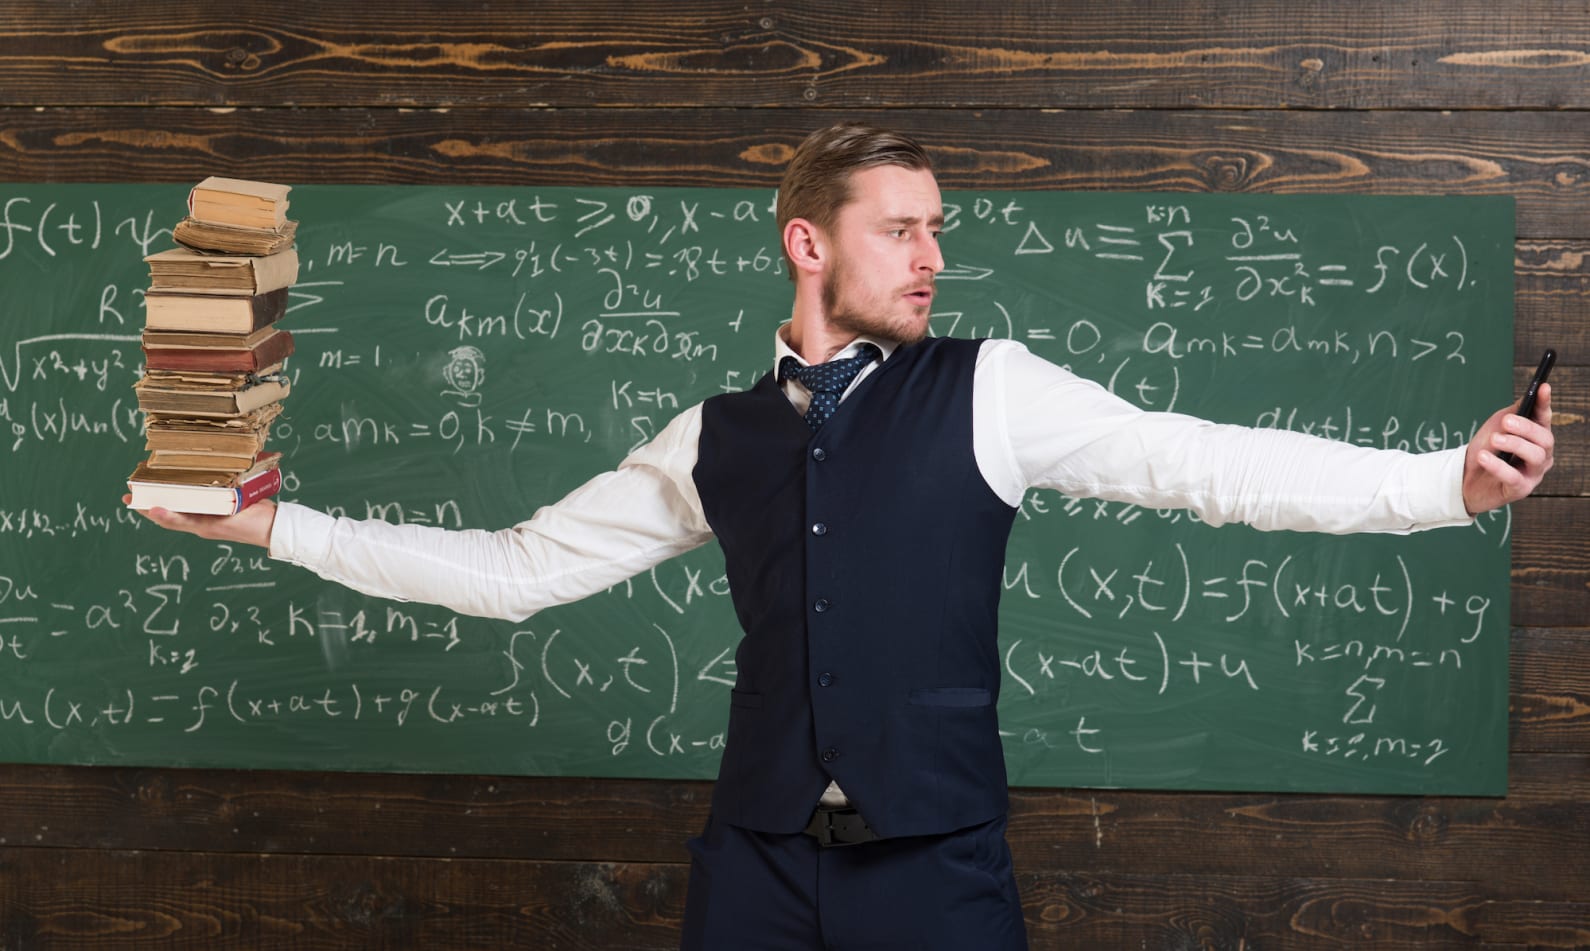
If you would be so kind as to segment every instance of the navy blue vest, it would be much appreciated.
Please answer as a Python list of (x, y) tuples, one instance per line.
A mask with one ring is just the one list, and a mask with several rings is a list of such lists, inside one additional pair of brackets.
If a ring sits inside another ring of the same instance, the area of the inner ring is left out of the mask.
[(1008, 790), (995, 708), (1000, 682), (997, 618), (1005, 549), (1015, 512), (982, 479), (973, 450), (972, 393), (979, 342), (938, 338), (900, 348), (846, 397), (835, 417), (814, 436), (770, 373), (749, 391), (706, 400), (694, 477), (706, 516), (725, 553), (731, 596), (745, 636), (739, 645), (727, 740), (713, 799), (713, 813), (726, 822), (756, 830), (786, 834), (802, 830), (827, 782), (835, 778), (875, 831), (887, 837), (945, 832), (988, 820), (1007, 810)]

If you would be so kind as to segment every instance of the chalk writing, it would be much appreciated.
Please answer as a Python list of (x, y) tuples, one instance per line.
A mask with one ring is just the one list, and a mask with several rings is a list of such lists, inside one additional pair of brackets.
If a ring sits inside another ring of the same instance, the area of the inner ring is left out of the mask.
[[(365, 597), (254, 551), (167, 534), (116, 504), (144, 437), (131, 385), (142, 374), (143, 255), (168, 245), (185, 196), (172, 186), (0, 185), (0, 385), (0, 756), (28, 760), (709, 777), (722, 751), (739, 634), (722, 557), (709, 547), (641, 573), (587, 600), (519, 622), (462, 617), (434, 607)], [(790, 310), (772, 192), (733, 190), (317, 186), (294, 189), (301, 271), (282, 326), (295, 334), (291, 396), (269, 442), (286, 454), (283, 495), (336, 516), (458, 530), (507, 528), (619, 461), (699, 400), (752, 387), (771, 365), (773, 332)], [(1192, 512), (1031, 489), (1022, 499), (1003, 576), (1000, 724), (1014, 781), (1041, 784), (1471, 793), (1497, 790), (1505, 775), (1508, 512), (1434, 535), (1342, 539), (1208, 527)], [(1414, 454), (1461, 448), (1508, 392), (1512, 213), (1502, 200), (946, 192), (942, 271), (929, 333), (1014, 341), (1139, 406)]]

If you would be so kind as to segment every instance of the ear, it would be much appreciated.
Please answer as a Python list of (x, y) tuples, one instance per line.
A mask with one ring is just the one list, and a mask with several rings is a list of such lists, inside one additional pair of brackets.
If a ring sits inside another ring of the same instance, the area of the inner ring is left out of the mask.
[(785, 225), (782, 238), (785, 252), (796, 271), (814, 274), (819, 273), (826, 267), (827, 253), (827, 243), (820, 229), (808, 219), (794, 218)]

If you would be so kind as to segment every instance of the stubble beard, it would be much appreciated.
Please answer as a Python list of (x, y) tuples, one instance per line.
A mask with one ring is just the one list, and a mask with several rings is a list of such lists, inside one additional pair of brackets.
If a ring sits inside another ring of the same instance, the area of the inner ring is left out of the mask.
[(840, 286), (845, 276), (844, 267), (837, 265), (824, 274), (821, 292), (822, 305), (829, 327), (848, 333), (864, 335), (904, 345), (920, 342), (926, 336), (928, 327), (927, 307), (912, 306), (913, 314), (893, 316), (881, 312), (885, 308), (880, 307), (874, 312), (864, 304), (860, 309), (853, 302), (840, 299)]

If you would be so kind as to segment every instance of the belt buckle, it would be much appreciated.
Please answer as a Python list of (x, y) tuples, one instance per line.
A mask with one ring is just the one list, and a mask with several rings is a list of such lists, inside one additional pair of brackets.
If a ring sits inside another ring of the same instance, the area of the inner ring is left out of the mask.
[[(852, 807), (838, 810), (817, 809), (804, 832), (816, 839), (821, 848), (849, 846), (875, 840), (879, 837), (860, 817), (859, 811)], [(854, 818), (854, 823), (845, 821)]]

